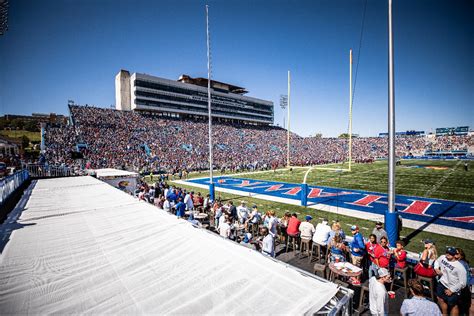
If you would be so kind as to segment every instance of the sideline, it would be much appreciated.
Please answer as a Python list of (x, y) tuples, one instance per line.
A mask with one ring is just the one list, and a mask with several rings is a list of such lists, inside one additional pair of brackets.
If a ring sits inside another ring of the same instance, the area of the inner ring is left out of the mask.
[[(412, 229), (423, 229), (423, 231), (465, 239), (474, 240), (474, 231), (468, 231), (464, 229), (453, 227), (449, 227), (444, 225), (432, 224), (423, 228), (427, 223), (413, 220), (403, 219), (403, 226)], [(351, 217), (373, 221), (384, 221), (384, 216), (341, 207), (324, 205), (325, 204), (315, 204), (306, 206), (309, 208), (329, 212), (335, 214), (340, 214)], [(300, 201), (286, 198), (276, 197), (268, 195), (218, 187), (216, 185), (215, 190), (220, 192), (227, 193), (259, 199), (291, 205), (295, 205), (300, 206)], [(206, 185), (193, 183), (182, 180), (173, 180), (174, 183), (186, 185), (206, 189), (210, 188)]]

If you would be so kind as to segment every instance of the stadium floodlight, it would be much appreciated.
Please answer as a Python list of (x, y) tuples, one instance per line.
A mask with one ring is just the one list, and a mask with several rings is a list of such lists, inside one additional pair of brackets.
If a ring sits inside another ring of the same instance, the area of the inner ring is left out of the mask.
[(286, 95), (280, 95), (280, 106), (282, 110), (283, 108), (283, 110), (287, 108), (288, 104), (288, 96)]
[(0, 35), (3, 35), (8, 29), (8, 9), (9, 5), (8, 0), (0, 0)]

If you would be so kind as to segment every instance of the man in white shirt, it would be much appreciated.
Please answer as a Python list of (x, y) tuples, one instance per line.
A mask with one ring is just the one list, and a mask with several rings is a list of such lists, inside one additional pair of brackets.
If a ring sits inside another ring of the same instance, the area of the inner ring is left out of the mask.
[(315, 228), (313, 224), (310, 221), (312, 220), (312, 216), (308, 215), (306, 215), (305, 218), (305, 222), (302, 222), (299, 227), (300, 235), (301, 239), (311, 240), (315, 232)]
[(374, 276), (369, 279), (369, 304), (371, 315), (376, 316), (383, 316), (388, 315), (388, 295), (384, 283), (390, 283), (390, 274), (388, 270), (384, 268), (380, 268), (378, 271), (378, 277)]
[(434, 264), (434, 269), (440, 276), (436, 290), (436, 294), (438, 298), (438, 303), (441, 309), (443, 315), (448, 315), (449, 308), (451, 307), (451, 315), (459, 315), (459, 310), (458, 306), (461, 289), (465, 287), (467, 280), (466, 270), (460, 262), (455, 259), (456, 251), (455, 247), (448, 247), (446, 250), (446, 254), (439, 257)]
[(237, 212), (238, 218), (241, 224), (245, 223), (248, 218), (249, 210), (247, 209), (245, 201), (241, 201), (241, 205), (237, 207)]
[(328, 224), (328, 220), (326, 219), (327, 218), (323, 219), (322, 223), (318, 223), (315, 229), (315, 230), (312, 241), (322, 246), (326, 246), (328, 241), (329, 235), (331, 228)]
[[(230, 236), (231, 230), (230, 221), (228, 217), (229, 216), (225, 216), (226, 219), (221, 223), (219, 225), (219, 232), (221, 236), (225, 238), (229, 238)], [(223, 215), (222, 217), (224, 217)]]
[(276, 237), (277, 233), (278, 220), (275, 215), (275, 211), (274, 210), (270, 210), (269, 212), (270, 216), (267, 225), (267, 229), (268, 227), (269, 232), (272, 236), (274, 238)]
[(193, 199), (192, 201), (192, 196), (193, 192), (185, 194), (184, 203), (186, 206), (186, 210), (188, 211), (192, 211), (194, 208)]
[(273, 257), (275, 256), (274, 249), (274, 241), (273, 237), (269, 232), (268, 228), (266, 227), (262, 227), (261, 232), (261, 233), (264, 237), (263, 241), (262, 242), (262, 254), (264, 254)]

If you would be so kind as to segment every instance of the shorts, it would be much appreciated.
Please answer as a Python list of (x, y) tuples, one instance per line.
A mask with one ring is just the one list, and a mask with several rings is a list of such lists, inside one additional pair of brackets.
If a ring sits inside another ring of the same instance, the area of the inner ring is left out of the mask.
[(436, 290), (436, 295), (440, 298), (447, 304), (450, 306), (453, 306), (458, 305), (459, 297), (459, 292), (454, 293), (450, 296), (449, 296), (445, 294), (445, 290), (448, 289), (440, 282), (438, 282)]
[(361, 263), (362, 263), (363, 256), (357, 256), (351, 255), (352, 264), (358, 267), (361, 267)]

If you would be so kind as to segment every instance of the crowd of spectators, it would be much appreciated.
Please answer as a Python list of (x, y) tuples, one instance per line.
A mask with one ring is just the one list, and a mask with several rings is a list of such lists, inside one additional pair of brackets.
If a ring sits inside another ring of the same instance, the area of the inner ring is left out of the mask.
[[(144, 182), (139, 184), (136, 194), (139, 199), (147, 201), (166, 211), (199, 227), (205, 225), (224, 238), (232, 240), (246, 247), (259, 251), (264, 255), (274, 257), (288, 252), (290, 237), (296, 240), (296, 247), (300, 258), (305, 251), (311, 253), (310, 261), (315, 251), (320, 253), (316, 255), (319, 263), (330, 264), (339, 264), (348, 262), (360, 270), (361, 274), (348, 278), (346, 282), (360, 289), (362, 285), (369, 288), (369, 310), (372, 315), (388, 315), (389, 293), (386, 288), (386, 284), (399, 283), (409, 284), (406, 289), (408, 298), (404, 300), (400, 310), (401, 315), (424, 315), (428, 312), (433, 315), (449, 315), (468, 314), (471, 306), (470, 294), (471, 271), (462, 248), (448, 247), (439, 256), (434, 240), (428, 239), (422, 240), (423, 250), (418, 257), (408, 257), (404, 242), (400, 240), (389, 242), (387, 235), (382, 222), (376, 222), (372, 232), (364, 236), (357, 225), (350, 226), (350, 236), (346, 236), (341, 223), (335, 220), (331, 226), (326, 218), (316, 224), (311, 215), (305, 215), (301, 221), (296, 212), (287, 212), (279, 219), (274, 210), (261, 210), (255, 205), (249, 207), (245, 201), (241, 201), (237, 207), (232, 200), (222, 201), (212, 201), (208, 194), (205, 198), (201, 193), (167, 185), (163, 178), (150, 186)], [(434, 286), (432, 301), (428, 300), (426, 285)], [(413, 277), (409, 274), (408, 265), (413, 265)], [(201, 222), (193, 217), (204, 214)], [(432, 279), (432, 285), (423, 282)]]
[[(46, 135), (46, 160), (51, 164), (74, 164), (70, 153), (77, 150), (76, 145), (83, 144), (82, 153), (91, 168), (113, 167), (139, 171), (152, 171), (163, 170), (169, 172), (181, 170), (200, 170), (209, 168), (208, 155), (208, 128), (207, 121), (199, 120), (186, 120), (160, 117), (133, 112), (86, 106), (70, 106), (73, 125), (65, 127), (48, 127)], [(287, 145), (287, 131), (279, 127), (244, 125), (226, 122), (214, 122), (213, 127), (213, 159), (214, 167), (224, 171), (262, 169), (286, 165)], [(301, 137), (291, 132), (290, 143), (291, 165), (307, 165), (344, 162), (348, 156), (348, 139), (340, 138)], [(435, 150), (443, 148), (464, 149), (474, 145), (474, 137), (464, 136), (442, 136), (430, 141), (425, 137), (397, 137), (396, 142), (396, 155), (422, 154), (426, 149)], [(357, 162), (371, 162), (375, 159), (387, 157), (387, 138), (377, 137), (360, 137), (352, 139), (352, 158)]]

